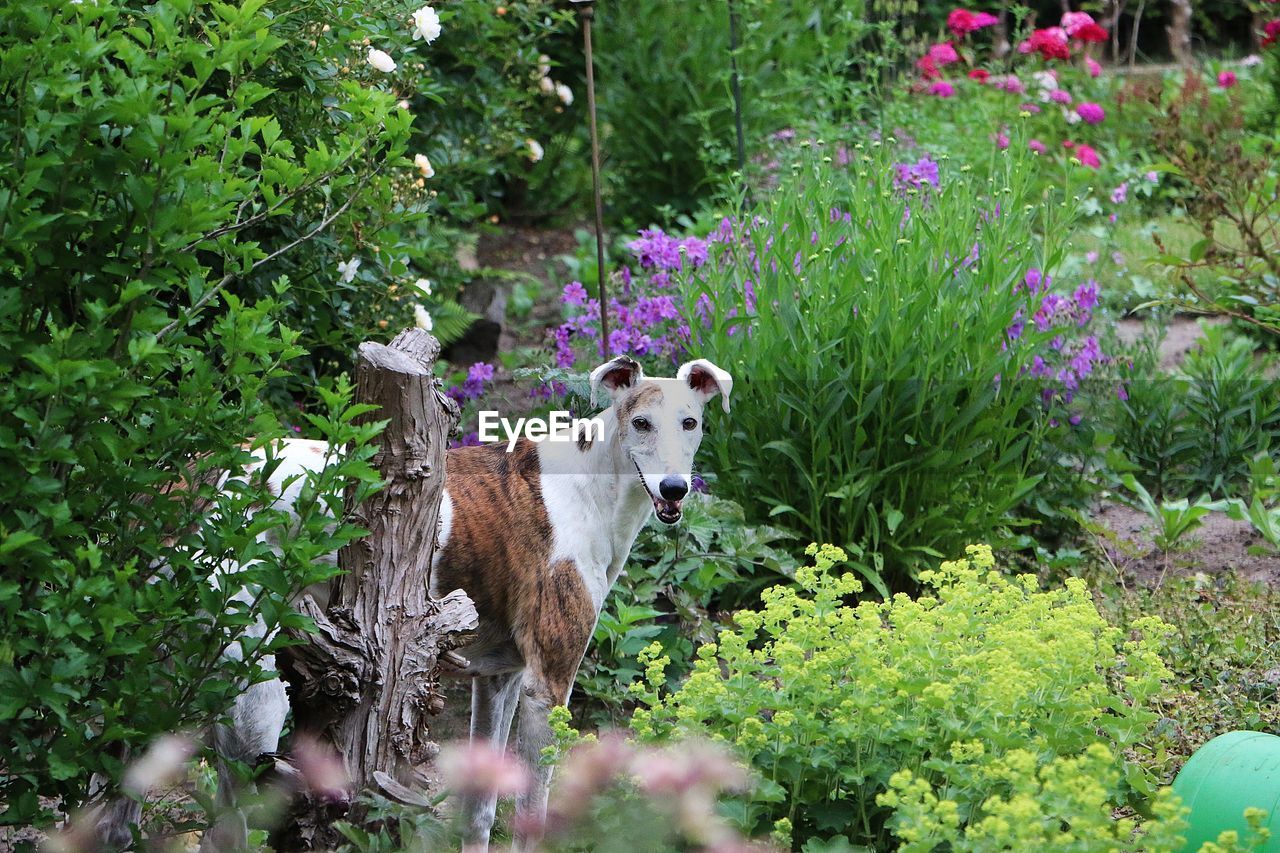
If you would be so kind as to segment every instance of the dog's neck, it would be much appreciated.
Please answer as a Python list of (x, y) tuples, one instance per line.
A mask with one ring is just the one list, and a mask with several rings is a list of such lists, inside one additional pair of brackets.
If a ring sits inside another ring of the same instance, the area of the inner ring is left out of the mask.
[(571, 502), (581, 514), (582, 524), (577, 533), (586, 537), (592, 550), (599, 550), (609, 567), (608, 584), (612, 584), (623, 567), (639, 530), (653, 513), (653, 503), (633, 462), (622, 447), (615, 410), (611, 407), (598, 415), (604, 424), (604, 437), (582, 445), (571, 442), (542, 442), (539, 447), (544, 492), (554, 489), (560, 498)]

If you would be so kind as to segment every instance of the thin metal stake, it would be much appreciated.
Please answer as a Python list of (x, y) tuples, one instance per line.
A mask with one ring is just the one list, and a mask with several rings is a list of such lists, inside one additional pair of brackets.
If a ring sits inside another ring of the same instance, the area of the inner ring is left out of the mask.
[(600, 308), (600, 321), (603, 353), (606, 360), (610, 357), (607, 292), (606, 287), (605, 246), (601, 181), (600, 151), (597, 125), (592, 38), (592, 23), (594, 15), (594, 0), (573, 0), (579, 11), (583, 26), (583, 36), (586, 67), (587, 97), (591, 143), (592, 169), (597, 250), (598, 285)]
[(738, 46), (737, 27), (737, 14), (734, 0), (728, 0), (730, 49), (731, 53), (731, 86), (734, 103), (738, 168), (745, 180), (745, 144), (743, 124), (743, 111), (742, 94), (737, 59)]

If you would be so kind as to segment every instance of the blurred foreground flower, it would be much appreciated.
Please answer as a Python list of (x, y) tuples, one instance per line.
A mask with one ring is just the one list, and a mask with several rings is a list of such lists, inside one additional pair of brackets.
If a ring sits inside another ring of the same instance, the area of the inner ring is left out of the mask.
[(531, 782), (530, 774), (517, 758), (505, 750), (500, 751), (488, 745), (462, 742), (447, 745), (441, 750), (438, 765), (447, 785), (454, 793), (464, 796), (496, 795), (500, 797), (514, 796), (526, 790)]
[(424, 178), (430, 178), (435, 175), (435, 171), (426, 155), (419, 153), (414, 156), (414, 163)]
[(122, 780), (122, 788), (129, 794), (142, 799), (151, 788), (175, 781), (185, 770), (186, 762), (196, 753), (196, 743), (189, 737), (182, 735), (164, 735), (153, 742), (141, 758), (131, 764), (126, 771)]

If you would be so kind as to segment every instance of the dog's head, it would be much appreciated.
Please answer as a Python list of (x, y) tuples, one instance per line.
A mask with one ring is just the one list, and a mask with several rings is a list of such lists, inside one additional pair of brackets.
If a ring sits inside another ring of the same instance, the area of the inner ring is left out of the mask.
[(703, 413), (706, 402), (720, 394), (724, 411), (728, 413), (732, 377), (725, 371), (703, 358), (688, 362), (679, 367), (675, 378), (644, 378), (640, 365), (630, 357), (619, 356), (593, 370), (590, 377), (593, 404), (603, 390), (612, 401), (618, 424), (617, 438), (624, 456), (631, 461), (639, 479), (652, 501), (659, 520), (666, 524), (675, 524), (681, 518), (681, 502), (690, 490), (693, 460), (703, 435)]

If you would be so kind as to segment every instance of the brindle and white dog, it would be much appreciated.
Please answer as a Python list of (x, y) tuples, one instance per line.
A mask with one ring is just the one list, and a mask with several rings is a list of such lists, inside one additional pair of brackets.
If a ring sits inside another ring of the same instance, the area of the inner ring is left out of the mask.
[[(454, 449), (446, 454), (447, 477), (430, 585), (433, 596), (462, 588), (476, 605), (480, 625), (469, 644), (458, 650), (468, 667), (446, 674), (472, 678), (471, 738), (504, 749), (514, 717), (518, 714), (517, 752), (535, 780), (517, 802), (518, 828), (539, 827), (545, 814), (551, 769), (539, 761), (552, 736), (548, 718), (554, 706), (566, 704), (606, 595), (624, 567), (636, 537), (653, 510), (664, 524), (677, 524), (690, 486), (693, 458), (702, 438), (704, 406), (718, 394), (727, 413), (732, 380), (727, 372), (701, 358), (682, 365), (674, 378), (645, 378), (637, 361), (622, 355), (594, 369), (590, 376), (592, 402), (605, 393), (612, 404), (599, 415), (605, 426), (602, 440), (519, 442), (509, 452), (506, 443)], [(228, 724), (215, 730), (215, 746), (220, 756), (250, 763), (277, 750), (288, 707), (284, 687), (278, 679), (251, 685), (236, 701)], [(271, 481), (282, 505), (290, 506), (305, 479), (299, 475), (323, 464), (327, 449), (319, 442), (292, 440), (281, 446)], [(496, 810), (496, 796), (463, 803), (466, 849), (486, 850)], [(244, 844), (245, 821), (232, 807), (230, 816), (206, 837), (205, 849), (222, 849)], [(112, 810), (104, 836), (128, 839), (128, 814)], [(235, 798), (230, 772), (221, 771), (218, 801), (231, 808)], [(537, 843), (536, 837), (517, 838), (522, 849)]]

